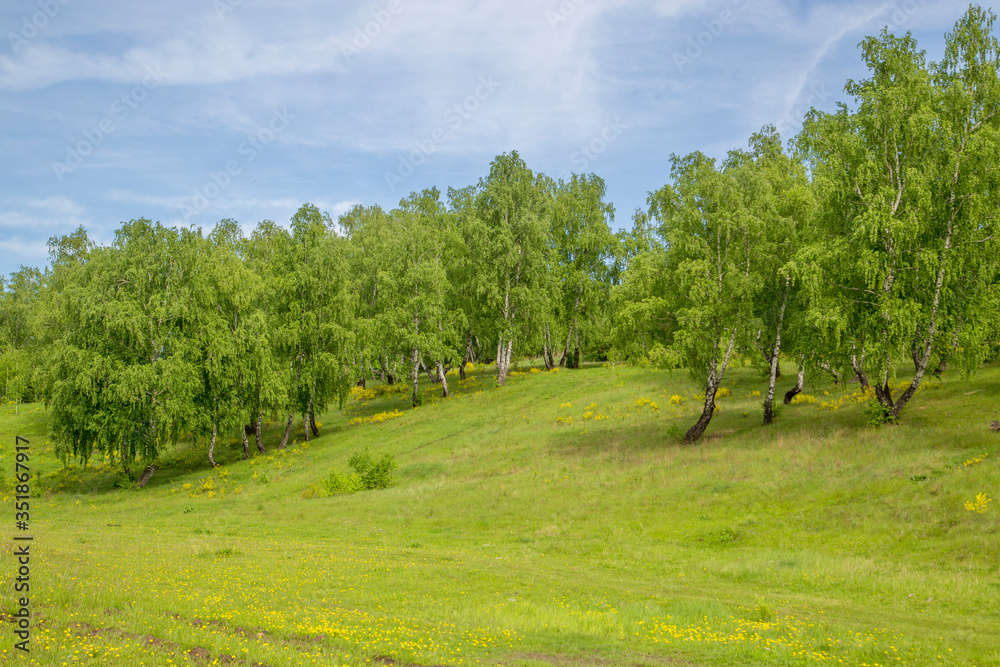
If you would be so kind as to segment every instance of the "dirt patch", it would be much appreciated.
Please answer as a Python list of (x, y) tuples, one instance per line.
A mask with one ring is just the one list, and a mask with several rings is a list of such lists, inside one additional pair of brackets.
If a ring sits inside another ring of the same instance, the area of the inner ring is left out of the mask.
[(235, 632), (248, 639), (255, 639), (262, 640), (270, 637), (269, 633), (263, 628), (251, 628), (247, 629), (237, 626)]
[(195, 661), (200, 662), (211, 662), (211, 656), (210, 652), (203, 648), (197, 647), (187, 651), (187, 654), (192, 657)]
[(372, 658), (372, 663), (377, 664), (384, 665), (388, 667), (448, 667), (441, 665), (423, 666), (399, 661), (389, 656), (379, 656)]
[[(197, 647), (186, 650), (178, 644), (165, 640), (154, 635), (141, 635), (114, 627), (100, 628), (85, 622), (70, 623), (68, 627), (80, 635), (98, 637), (122, 637), (131, 639), (169, 654), (190, 656), (197, 662), (211, 663), (213, 659), (209, 651), (203, 648)], [(216, 660), (221, 664), (241, 664), (250, 667), (272, 667), (262, 662), (247, 663), (230, 655), (220, 654)]]
[[(212, 627), (233, 635), (237, 635), (245, 639), (271, 643), (282, 643), (308, 652), (310, 645), (325, 643), (331, 637), (320, 633), (313, 635), (292, 635), (286, 638), (276, 637), (264, 628), (258, 627), (252, 627), (230, 626), (223, 621), (215, 619), (203, 619), (196, 617), (190, 620), (191, 625), (200, 628)], [(168, 614), (168, 616), (176, 620), (183, 620), (179, 614)], [(222, 662), (224, 656), (220, 656), (218, 661)]]
[(673, 667), (696, 667), (696, 664), (685, 660), (663, 656), (644, 655), (627, 657), (620, 660), (613, 660), (591, 655), (568, 655), (564, 654), (550, 655), (538, 653), (516, 653), (509, 656), (514, 659), (535, 661), (558, 667), (609, 667), (616, 665), (635, 667), (644, 667), (648, 665), (669, 665)]

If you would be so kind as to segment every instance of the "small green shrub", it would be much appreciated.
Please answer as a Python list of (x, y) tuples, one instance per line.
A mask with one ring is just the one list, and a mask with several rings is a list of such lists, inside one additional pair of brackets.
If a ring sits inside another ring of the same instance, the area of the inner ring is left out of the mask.
[(891, 411), (876, 400), (870, 400), (865, 407), (866, 420), (869, 425), (874, 426), (880, 426), (889, 423), (896, 423), (896, 419), (892, 416)]
[(351, 467), (355, 470), (356, 476), (360, 479), (363, 489), (383, 489), (392, 486), (395, 482), (393, 473), (397, 467), (394, 457), (387, 453), (377, 459), (373, 457), (368, 447), (352, 455), (348, 462)]
[(365, 488), (360, 477), (356, 474), (345, 474), (334, 471), (322, 482), (323, 490), (328, 495), (340, 495), (354, 493)]
[(391, 454), (385, 454), (378, 458), (374, 457), (368, 447), (352, 455), (348, 462), (354, 473), (333, 472), (318, 484), (314, 484), (303, 491), (303, 498), (311, 498), (350, 494), (363, 490), (382, 489), (392, 486), (395, 482), (394, 472), (398, 465)]
[(729, 528), (725, 528), (711, 533), (707, 536), (707, 541), (712, 544), (719, 545), (728, 545), (734, 543), (739, 540), (741, 536), (739, 531)]
[(136, 483), (126, 471), (118, 471), (115, 478), (114, 488), (122, 490), (130, 490), (135, 489)]

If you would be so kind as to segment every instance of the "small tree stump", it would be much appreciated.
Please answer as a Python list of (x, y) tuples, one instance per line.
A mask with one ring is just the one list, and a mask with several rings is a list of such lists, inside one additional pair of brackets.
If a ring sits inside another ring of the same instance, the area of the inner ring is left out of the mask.
[(994, 420), (993, 420), (990, 425), (990, 430), (993, 432), (1000, 432), (1000, 421)]
[(150, 480), (153, 475), (155, 471), (155, 467), (150, 464), (145, 470), (138, 483), (138, 488), (144, 488)]

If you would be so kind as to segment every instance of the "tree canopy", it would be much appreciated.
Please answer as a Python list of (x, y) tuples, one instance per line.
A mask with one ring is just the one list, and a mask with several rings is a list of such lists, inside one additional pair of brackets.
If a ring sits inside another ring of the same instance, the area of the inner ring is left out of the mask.
[(316, 415), (343, 401), (353, 383), (409, 379), (414, 407), (422, 371), (448, 397), (448, 370), (474, 360), (495, 365), (497, 386), (504, 385), (518, 357), (539, 357), (548, 368), (608, 360), (687, 368), (706, 387), (701, 415), (683, 439), (695, 443), (709, 426), (723, 378), (737, 355), (758, 365), (769, 378), (762, 422), (770, 424), (782, 358), (798, 371), (786, 402), (802, 389), (807, 369), (857, 379), (889, 422), (900, 418), (928, 373), (942, 373), (952, 364), (967, 374), (1000, 349), (1000, 52), (992, 12), (973, 5), (946, 36), (942, 61), (929, 63), (912, 36), (882, 31), (859, 45), (870, 76), (844, 86), (849, 99), (832, 113), (812, 109), (799, 135), (786, 141), (767, 125), (719, 161), (701, 152), (671, 157), (669, 179), (635, 212), (631, 230), (612, 231), (616, 215), (602, 177), (575, 173), (559, 182), (531, 169), (516, 151), (498, 155), (477, 184), (409, 193), (393, 210), (358, 205), (336, 219), (305, 203), (285, 226), (266, 220), (246, 231), (236, 220), (221, 220), (209, 233), (138, 219), (122, 224), (109, 246), (93, 244), (83, 228), (50, 240), (50, 266), (43, 271), (26, 267), (0, 281), (0, 385), (7, 403), (41, 398), (52, 410), (52, 434), (62, 457), (109, 456), (125, 470), (155, 461), (164, 447), (186, 435), (207, 440), (210, 463), (217, 438), (240, 433), (246, 458), (267, 448), (260, 435), (264, 414), (285, 419), (284, 448), (297, 415), (306, 440), (320, 433)]

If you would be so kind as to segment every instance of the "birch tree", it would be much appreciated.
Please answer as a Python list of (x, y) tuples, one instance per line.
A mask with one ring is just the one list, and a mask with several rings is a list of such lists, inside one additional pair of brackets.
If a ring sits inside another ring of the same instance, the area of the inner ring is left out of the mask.
[(741, 336), (747, 337), (747, 323), (753, 320), (752, 306), (761, 284), (753, 269), (757, 251), (765, 232), (765, 222), (755, 209), (747, 205), (742, 187), (746, 185), (730, 173), (717, 169), (713, 160), (697, 152), (684, 157), (672, 156), (672, 183), (651, 194), (649, 200), (651, 213), (659, 222), (667, 248), (665, 260), (671, 268), (669, 297), (676, 315), (676, 326), (672, 334), (672, 349), (696, 378), (705, 380), (705, 392), (702, 414), (682, 439), (686, 443), (697, 442), (708, 426), (716, 408), (715, 397)]
[(456, 313), (447, 309), (450, 289), (446, 269), (446, 212), (437, 189), (433, 188), (419, 193), (411, 193), (392, 214), (392, 230), (389, 256), (391, 260), (392, 309), (401, 347), (409, 354), (412, 405), (419, 405), (419, 372), (425, 356), (435, 368), (435, 378), (441, 383), (444, 397), (448, 395), (445, 365), (453, 363), (458, 355), (454, 348), (456, 337)]
[(197, 248), (197, 234), (187, 230), (177, 231), (143, 219), (122, 224), (111, 247), (92, 249), (83, 261), (56, 258), (54, 272), (61, 291), (44, 318), (52, 337), (52, 348), (47, 360), (45, 398), (52, 408), (52, 433), (58, 454), (87, 460), (95, 449), (106, 453), (127, 473), (136, 460), (151, 464), (165, 446), (194, 424), (194, 397), (198, 388), (198, 374), (186, 329), (192, 315), (190, 280)]
[(19, 271), (11, 274), (9, 282), (0, 277), (0, 383), (3, 401), (13, 402), (16, 416), (20, 402), (24, 401), (31, 385), (37, 347), (33, 312), (37, 304), (42, 286), (42, 275), (38, 269), (23, 266)]
[[(865, 388), (871, 388), (886, 420), (895, 421), (918, 390), (931, 362), (951, 340), (964, 340), (966, 368), (974, 367), (983, 348), (974, 334), (985, 315), (983, 307), (997, 259), (998, 131), (1000, 99), (998, 44), (992, 33), (994, 14), (972, 6), (946, 37), (944, 59), (928, 67), (912, 36), (897, 37), (886, 31), (861, 43), (871, 77), (845, 87), (857, 105), (853, 111), (843, 104), (837, 114), (810, 113), (803, 137), (824, 195), (822, 250), (817, 252), (818, 275), (813, 282), (813, 318), (840, 350), (843, 363)], [(893, 385), (896, 360), (910, 355), (915, 371), (912, 379), (898, 395)]]
[[(606, 188), (604, 180), (595, 175), (573, 175), (568, 182), (559, 181), (550, 214), (551, 234), (554, 251), (557, 313), (566, 336), (559, 365), (579, 366), (580, 340), (595, 336), (609, 298), (615, 238), (610, 229), (614, 219), (614, 206), (605, 202)], [(546, 361), (551, 362), (551, 334), (546, 328), (545, 335)]]
[(314, 205), (306, 204), (299, 209), (291, 220), (291, 236), (284, 262), (287, 278), (281, 300), (284, 318), (289, 328), (284, 341), (290, 365), (296, 377), (295, 404), (299, 413), (303, 415), (305, 440), (320, 433), (314, 416), (325, 409), (332, 400), (343, 401), (352, 383), (352, 360), (356, 358), (355, 338), (351, 327), (354, 310), (350, 287), (347, 239), (336, 234), (329, 216), (322, 213)]
[[(797, 263), (800, 239), (814, 212), (814, 201), (805, 170), (799, 161), (783, 152), (780, 137), (773, 126), (766, 126), (750, 138), (749, 150), (731, 151), (727, 163), (727, 171), (736, 178), (744, 198), (743, 208), (762, 222), (761, 232), (757, 240), (752, 272), (761, 280), (753, 306), (757, 329), (753, 345), (765, 360), (769, 381), (764, 402), (763, 425), (772, 424), (774, 417), (773, 405), (782, 347), (789, 337), (787, 321), (797, 315), (797, 307), (801, 304)], [(798, 387), (802, 382), (805, 360), (801, 356), (798, 361)]]
[(470, 252), (475, 263), (476, 296), (482, 302), (496, 346), (496, 384), (503, 386), (509, 373), (511, 358), (516, 344), (523, 346), (539, 332), (542, 315), (548, 307), (547, 276), (549, 242), (548, 237), (549, 226), (546, 217), (551, 195), (545, 178), (536, 176), (517, 155), (517, 151), (498, 156), (492, 161), (489, 176), (481, 180), (477, 189), (475, 203), (476, 215), (470, 222)]
[(358, 376), (363, 379), (367, 374), (376, 375), (381, 379), (392, 383), (395, 379), (395, 365), (400, 354), (396, 329), (387, 314), (391, 306), (387, 285), (388, 275), (392, 268), (391, 247), (393, 230), (391, 216), (376, 205), (368, 207), (357, 205), (340, 217), (338, 222), (349, 241), (348, 250), (356, 312), (354, 327), (356, 336)]

